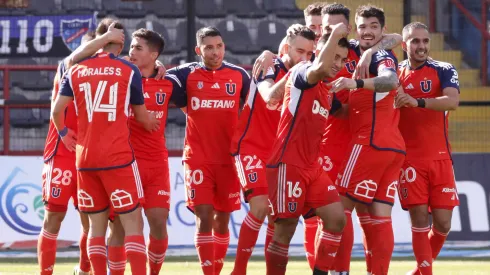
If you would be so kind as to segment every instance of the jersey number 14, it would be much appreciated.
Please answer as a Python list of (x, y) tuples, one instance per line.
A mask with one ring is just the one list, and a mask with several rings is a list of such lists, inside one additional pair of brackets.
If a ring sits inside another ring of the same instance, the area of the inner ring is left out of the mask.
[(92, 98), (91, 86), (89, 82), (84, 82), (79, 85), (80, 92), (84, 92), (85, 96), (85, 100), (88, 118), (88, 122), (92, 122), (94, 112), (99, 112), (108, 113), (108, 121), (116, 121), (117, 101), (117, 96), (118, 84), (117, 82), (109, 87), (109, 101), (106, 105), (102, 103), (102, 99), (106, 91), (107, 81), (99, 81), (94, 97)]

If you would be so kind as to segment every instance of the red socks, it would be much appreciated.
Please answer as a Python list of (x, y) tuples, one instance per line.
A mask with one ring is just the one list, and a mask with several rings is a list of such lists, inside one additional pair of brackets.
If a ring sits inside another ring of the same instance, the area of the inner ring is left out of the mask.
[(260, 229), (263, 222), (259, 220), (249, 212), (242, 223), (240, 230), (238, 242), (237, 251), (234, 268), (232, 274), (246, 274), (247, 265), (254, 248), (256, 244)]
[(363, 243), (365, 255), (366, 265), (366, 269), (368, 273), (370, 273), (372, 268), (371, 267), (371, 262), (372, 254), (371, 247), (368, 242), (371, 242), (369, 235), (370, 236), (371, 229), (372, 223), (371, 217), (369, 213), (359, 213), (357, 214), (363, 233)]
[(446, 240), (448, 233), (442, 233), (438, 231), (433, 227), (432, 226), (432, 230), (429, 233), (429, 239), (431, 247), (432, 253), (432, 259), (436, 259), (442, 248)]
[(41, 275), (49, 275), (53, 274), (54, 265), (56, 257), (57, 240), (58, 234), (54, 234), (50, 233), (43, 229), (39, 235), (38, 244), (38, 261)]
[(351, 211), (345, 209), (346, 220), (346, 224), (343, 231), (339, 248), (336, 255), (335, 260), (331, 269), (338, 272), (349, 271), (350, 269), (350, 263), (352, 250), (354, 242), (354, 235), (352, 219), (351, 215)]
[(91, 268), (90, 261), (88, 257), (87, 250), (87, 233), (86, 233), (82, 231), (79, 242), (80, 251), (79, 266), (80, 270), (84, 272), (89, 272)]
[(314, 272), (315, 274), (316, 270), (320, 271), (319, 274), (323, 274), (321, 272), (328, 272), (335, 259), (338, 248), (339, 248), (342, 235), (342, 233), (338, 233), (330, 232), (324, 229), (321, 234), (319, 240), (319, 245), (315, 254), (316, 256), (315, 261)]
[(158, 275), (160, 272), (163, 263), (165, 258), (165, 254), (168, 247), (168, 238), (162, 239), (163, 240), (158, 240), (154, 238), (150, 235), (149, 238), (148, 252), (149, 266), (149, 270), (151, 275)]
[(146, 247), (143, 235), (133, 235), (131, 236), (126, 236), (124, 241), (125, 245), (126, 255), (130, 263), (131, 269), (131, 273), (134, 275), (147, 275), (146, 266), (147, 258), (146, 251)]
[(428, 226), (424, 228), (420, 228), (412, 227), (412, 244), (414, 253), (417, 263), (418, 268), (421, 274), (426, 275), (432, 275), (432, 254), (431, 247), (428, 235), (431, 227)]
[(124, 275), (126, 266), (126, 256), (125, 247), (123, 246), (109, 246), (108, 249), (108, 265), (111, 275)]
[(213, 231), (214, 239), (214, 246), (215, 244), (214, 253), (214, 273), (216, 274), (220, 274), (224, 264), (224, 262), (229, 244), (229, 232), (224, 233), (226, 234), (221, 234), (214, 232)]
[[(368, 234), (368, 246), (371, 246), (372, 255), (371, 259), (372, 271), (371, 269), (372, 274), (379, 275), (383, 275), (388, 274), (388, 271), (394, 246), (394, 237), (393, 233), (391, 217), (380, 217), (372, 216), (371, 219), (372, 223), (370, 231), (376, 234)], [(369, 242), (369, 237), (373, 239)]]
[(264, 247), (264, 254), (267, 258), (267, 250), (269, 245), (272, 240), (274, 233), (274, 223), (273, 223), (270, 221), (269, 220), (267, 227), (265, 240)]
[(266, 252), (266, 263), (267, 275), (282, 275), (286, 273), (286, 268), (288, 261), (288, 253), (289, 245), (279, 243), (273, 240), (269, 245)]
[(315, 269), (314, 268), (315, 262), (315, 241), (317, 233), (318, 227), (318, 219), (316, 216), (305, 220), (304, 221), (304, 248), (306, 253), (306, 257), (311, 270)]
[(204, 275), (214, 275), (214, 241), (212, 233), (200, 233), (196, 232), (195, 237), (195, 244), (198, 255), (201, 265), (202, 270)]
[(92, 268), (92, 273), (99, 275), (107, 275), (107, 256), (106, 245), (104, 237), (93, 237), (88, 240), (88, 255)]

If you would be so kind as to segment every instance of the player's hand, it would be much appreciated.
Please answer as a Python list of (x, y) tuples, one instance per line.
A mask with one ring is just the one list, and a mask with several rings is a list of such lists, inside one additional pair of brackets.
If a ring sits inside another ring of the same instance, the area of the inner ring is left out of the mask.
[(417, 107), (418, 105), (417, 100), (408, 94), (406, 94), (401, 86), (397, 89), (397, 94), (395, 98), (395, 108), (408, 107)]
[(367, 50), (363, 54), (357, 65), (354, 73), (352, 77), (354, 79), (368, 79), (369, 77), (369, 69), (372, 59), (372, 55), (371, 51)]
[(155, 113), (153, 112), (149, 112), (149, 119), (147, 123), (146, 123), (144, 127), (147, 131), (151, 132), (158, 131), (160, 128), (161, 121), (158, 119), (157, 118)]
[(332, 26), (332, 31), (331, 35), (340, 39), (340, 38), (347, 37), (349, 32), (347, 25), (346, 25), (343, 23), (339, 23), (337, 24)]
[(342, 77), (326, 85), (330, 88), (330, 92), (336, 93), (337, 92), (347, 89), (356, 89), (357, 85), (356, 81), (353, 79)]
[(157, 71), (157, 75), (156, 73), (155, 79), (158, 80), (163, 79), (166, 73), (166, 69), (163, 63), (158, 60), (156, 60), (155, 64), (155, 68)]
[(109, 42), (116, 43), (124, 44), (125, 38), (124, 31), (121, 29), (119, 29), (115, 28), (115, 23), (117, 22), (113, 22), (109, 27), (107, 33), (105, 34)]
[(262, 72), (262, 76), (266, 76), (265, 75), (270, 67), (271, 69), (273, 65), (273, 60), (275, 56), (272, 52), (268, 51), (264, 51), (256, 60), (253, 66), (252, 75), (253, 78), (258, 79)]
[(76, 150), (77, 138), (77, 137), (76, 133), (72, 130), (68, 128), (68, 130), (67, 134), (63, 137), (61, 137), (61, 139), (63, 143), (68, 150), (68, 151), (73, 152)]

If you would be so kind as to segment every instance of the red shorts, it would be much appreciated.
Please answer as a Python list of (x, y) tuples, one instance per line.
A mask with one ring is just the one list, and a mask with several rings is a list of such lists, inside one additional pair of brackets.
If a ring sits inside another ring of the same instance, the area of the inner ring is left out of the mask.
[(345, 158), (347, 147), (340, 144), (334, 145), (336, 144), (324, 144), (320, 153), (319, 162), (323, 169), (334, 183), (337, 178), (342, 164), (342, 163)]
[(142, 165), (138, 165), (142, 184), (144, 192), (145, 203), (143, 205), (144, 209), (157, 208), (161, 208), (170, 209), (170, 179), (168, 161), (165, 161), (161, 167), (153, 168), (146, 168)]
[(130, 212), (136, 209), (139, 205), (144, 203), (144, 195), (136, 161), (134, 161), (131, 165), (121, 168), (106, 170), (77, 171), (79, 187), (78, 194), (78, 203), (80, 211), (87, 213), (95, 213), (104, 211), (110, 208), (115, 214), (122, 214)]
[(193, 211), (194, 206), (208, 204), (213, 205), (215, 210), (223, 212), (232, 212), (240, 209), (241, 205), (240, 194), (240, 188), (233, 164), (197, 164), (184, 162), (185, 183), (186, 191), (186, 203), (189, 209)]
[(400, 201), (402, 208), (406, 210), (413, 206), (426, 204), (433, 208), (454, 209), (452, 208), (459, 205), (459, 199), (457, 191), (452, 162), (451, 160), (410, 160), (405, 161), (401, 169), (400, 178), (398, 189)]
[(395, 200), (396, 188), (399, 177), (399, 172), (404, 160), (405, 156), (400, 153), (392, 151), (385, 151), (379, 150), (367, 145), (354, 144), (351, 148), (349, 156), (344, 162), (341, 174), (337, 179), (336, 184), (339, 188), (339, 193), (359, 202), (369, 204), (374, 201), (393, 205)]
[(43, 202), (44, 200), (46, 210), (53, 212), (66, 212), (68, 207), (68, 203), (71, 197), (75, 206), (77, 209), (77, 182), (75, 160), (71, 158), (59, 157), (55, 155), (49, 161), (44, 164), (42, 175), (42, 188)]
[(267, 168), (267, 177), (270, 184), (269, 193), (269, 199), (271, 206), (271, 215), (274, 220), (285, 218), (297, 218), (317, 208), (340, 201), (340, 199), (335, 186), (322, 168), (316, 168), (306, 169), (287, 164), (281, 163), (278, 168)]
[(235, 155), (235, 167), (236, 173), (240, 182), (244, 195), (245, 201), (248, 202), (251, 198), (262, 195), (268, 195), (268, 188), (266, 171), (265, 162), (259, 158), (255, 155)]

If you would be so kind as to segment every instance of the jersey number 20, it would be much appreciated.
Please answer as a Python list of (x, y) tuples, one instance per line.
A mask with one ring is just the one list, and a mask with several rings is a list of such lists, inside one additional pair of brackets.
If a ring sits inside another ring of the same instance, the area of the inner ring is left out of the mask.
[(94, 97), (92, 99), (91, 85), (87, 82), (81, 83), (79, 86), (80, 92), (84, 92), (87, 112), (89, 122), (92, 122), (94, 112), (101, 112), (108, 113), (108, 121), (116, 121), (117, 101), (117, 96), (118, 84), (117, 82), (109, 87), (109, 101), (106, 105), (102, 103), (102, 99), (106, 91), (107, 81), (99, 81)]

